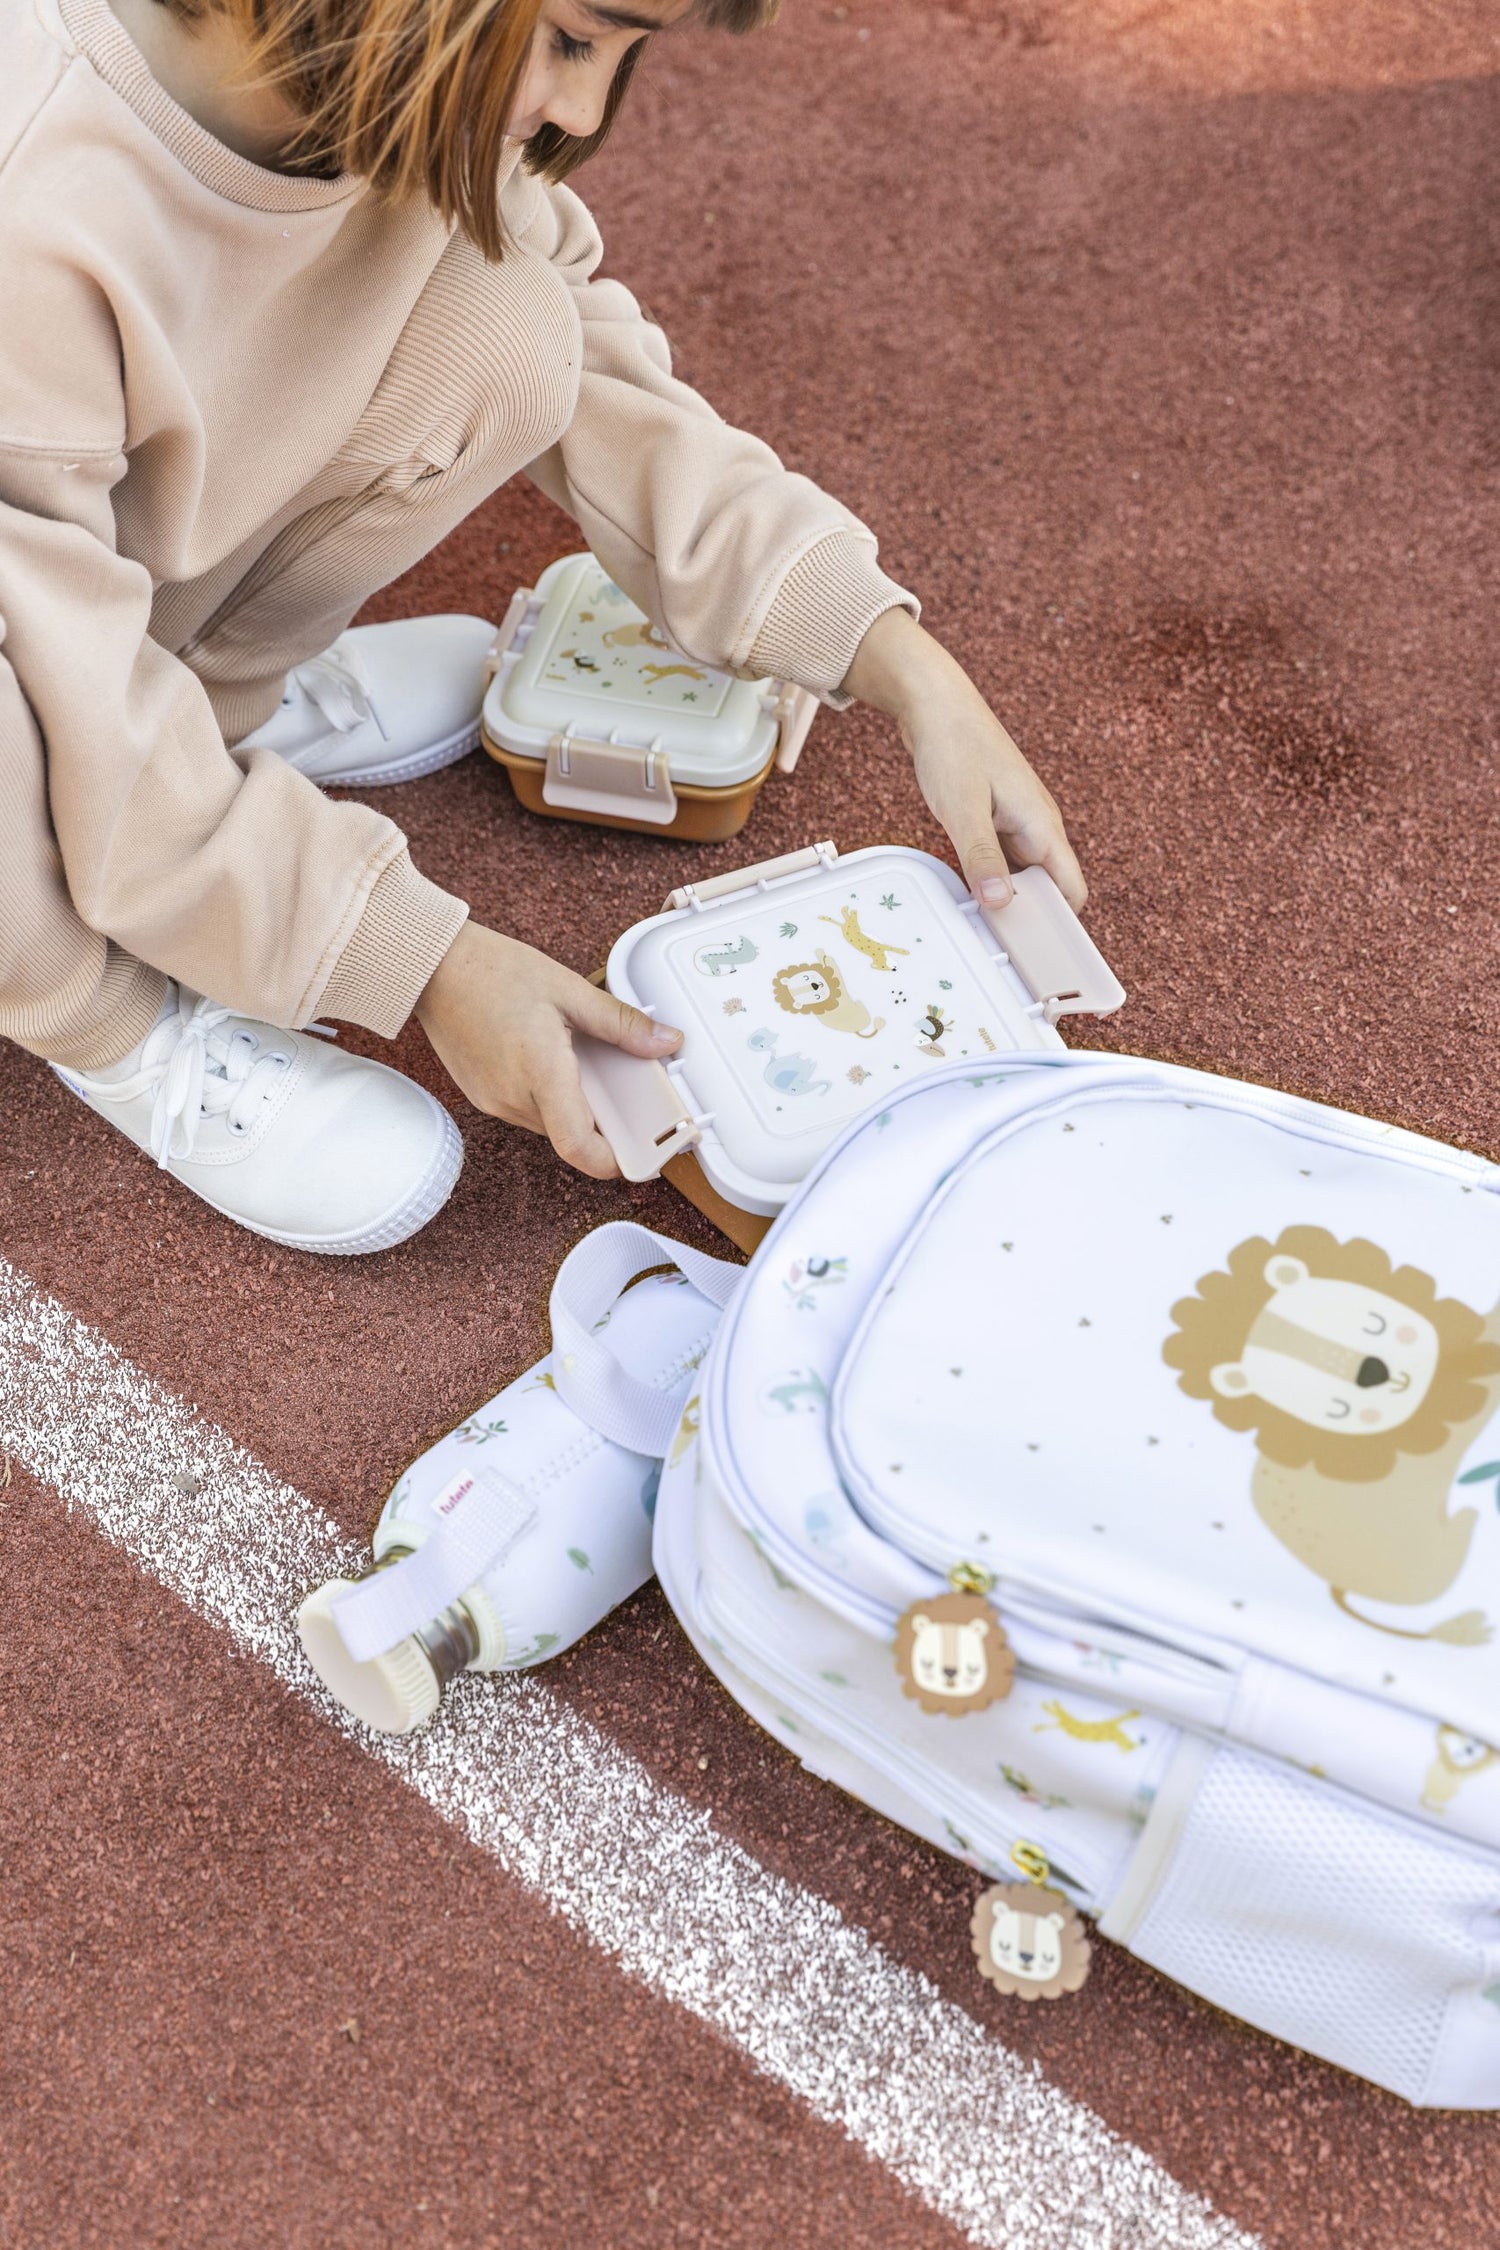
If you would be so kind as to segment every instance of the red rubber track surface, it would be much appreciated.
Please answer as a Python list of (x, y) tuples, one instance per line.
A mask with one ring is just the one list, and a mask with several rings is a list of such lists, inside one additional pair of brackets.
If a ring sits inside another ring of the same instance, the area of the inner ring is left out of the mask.
[[(1082, 1042), (1157, 1053), (1373, 1111), (1497, 1154), (1497, 689), (1500, 31), (1490, 0), (1025, 0), (791, 0), (781, 27), (744, 46), (687, 33), (660, 43), (611, 151), (584, 181), (620, 272), (673, 335), (680, 371), (860, 511), (1059, 795), (1092, 882), (1091, 924), (1132, 1001)], [(0, 2241), (29, 2245), (461, 2244), (944, 2245), (959, 2236), (716, 2036), (625, 1977), (19, 1470), (2, 1499)], [(543, 1349), (545, 1291), (562, 1252), (590, 1225), (628, 1212), (712, 1244), (671, 1191), (585, 1183), (535, 1141), (456, 1106), (469, 1161), (449, 1208), (402, 1251), (348, 1264), (279, 1254), (198, 1207), (16, 1050), (0, 1053), (0, 1250), (161, 1382), (190, 1399), (354, 1533), (366, 1533), (398, 1466)], [(559, 1692), (766, 1864), (817, 1891), (1237, 2222), (1287, 2250), (1476, 2250), (1495, 2239), (1500, 2127), (1484, 2119), (1423, 2115), (1228, 2021), (1108, 1947), (1077, 2002), (1023, 2013), (979, 1985), (968, 1952), (969, 1875), (803, 1775), (705, 1677), (651, 1589), (547, 1675)], [(421, 864), (490, 919), (585, 969), (675, 882), (820, 837), (942, 846), (888, 726), (859, 712), (820, 720), (796, 778), (772, 782), (740, 841), (708, 852), (529, 819), (481, 758), (387, 797)], [(492, 614), (572, 538), (550, 506), (522, 486), (503, 492), (369, 615), (452, 607)], [(438, 1091), (441, 1076), (415, 1030), (384, 1052)]]

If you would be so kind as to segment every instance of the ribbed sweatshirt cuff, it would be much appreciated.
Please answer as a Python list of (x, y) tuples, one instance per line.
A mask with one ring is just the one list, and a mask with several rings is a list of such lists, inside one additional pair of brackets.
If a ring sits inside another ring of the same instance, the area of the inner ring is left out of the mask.
[(339, 958), (317, 1002), (316, 1013), (357, 1023), (383, 1037), (395, 1037), (468, 916), (468, 906), (423, 877), (404, 850), (378, 877), (353, 936)]
[(6, 1035), (53, 1064), (88, 1072), (109, 1068), (124, 1060), (147, 1036), (159, 1016), (168, 980), (161, 973), (111, 945), (86, 1024), (67, 1027), (32, 1022), (20, 1029), (7, 1028)]
[(786, 680), (810, 690), (832, 709), (846, 709), (853, 699), (841, 690), (862, 640), (877, 618), (891, 608), (903, 607), (914, 617), (921, 615), (918, 601), (879, 569), (872, 540), (856, 532), (837, 530), (808, 549), (794, 565), (775, 596), (755, 640), (747, 668), (754, 676)]

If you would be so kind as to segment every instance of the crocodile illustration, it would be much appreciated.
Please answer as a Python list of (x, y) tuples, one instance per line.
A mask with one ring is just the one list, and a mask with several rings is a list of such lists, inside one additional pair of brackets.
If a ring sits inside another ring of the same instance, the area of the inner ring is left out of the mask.
[(765, 1394), (768, 1403), (774, 1403), (788, 1413), (809, 1412), (827, 1401), (828, 1395), (825, 1384), (815, 1369), (805, 1373), (794, 1369), (785, 1380), (772, 1386)]
[(693, 954), (693, 965), (700, 973), (715, 977), (739, 967), (746, 967), (759, 957), (759, 949), (749, 937), (742, 936), (734, 941), (701, 947)]

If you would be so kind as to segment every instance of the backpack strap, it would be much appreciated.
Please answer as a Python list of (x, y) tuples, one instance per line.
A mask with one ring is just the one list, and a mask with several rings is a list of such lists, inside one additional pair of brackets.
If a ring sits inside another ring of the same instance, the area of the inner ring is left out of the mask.
[(670, 1389), (658, 1388), (629, 1373), (618, 1361), (598, 1326), (631, 1280), (664, 1264), (673, 1265), (714, 1307), (725, 1308), (744, 1277), (745, 1269), (632, 1222), (611, 1222), (591, 1232), (565, 1259), (554, 1282), (550, 1306), (555, 1359), (553, 1373), (557, 1393), (584, 1423), (624, 1449), (659, 1459), (666, 1455), (696, 1377), (692, 1368)]

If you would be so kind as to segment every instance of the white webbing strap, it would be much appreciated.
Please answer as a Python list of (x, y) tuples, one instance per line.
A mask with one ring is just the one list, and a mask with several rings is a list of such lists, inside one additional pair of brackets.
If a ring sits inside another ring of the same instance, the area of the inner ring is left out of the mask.
[[(596, 1230), (575, 1247), (559, 1270), (552, 1292), (553, 1382), (566, 1407), (599, 1434), (633, 1452), (664, 1458), (695, 1377), (695, 1370), (664, 1391), (626, 1372), (595, 1328), (630, 1281), (651, 1268), (671, 1263), (716, 1307), (727, 1305), (745, 1270), (631, 1222), (613, 1222)], [(330, 1609), (350, 1656), (368, 1662), (424, 1628), (494, 1568), (537, 1517), (537, 1506), (493, 1467), (459, 1472), (432, 1505), (439, 1520), (419, 1548), (338, 1598)]]
[(552, 1288), (550, 1308), (554, 1348), (554, 1381), (558, 1393), (583, 1422), (622, 1447), (657, 1459), (666, 1456), (696, 1374), (692, 1369), (671, 1389), (661, 1390), (626, 1372), (595, 1328), (631, 1280), (651, 1268), (672, 1263), (709, 1302), (722, 1309), (737, 1290), (746, 1269), (658, 1234), (637, 1222), (611, 1222), (590, 1233), (565, 1259)]
[(377, 1571), (329, 1606), (349, 1654), (357, 1661), (368, 1662), (429, 1625), (499, 1562), (537, 1518), (538, 1506), (491, 1466), (458, 1474), (434, 1503), (440, 1519), (419, 1548), (386, 1569)]

